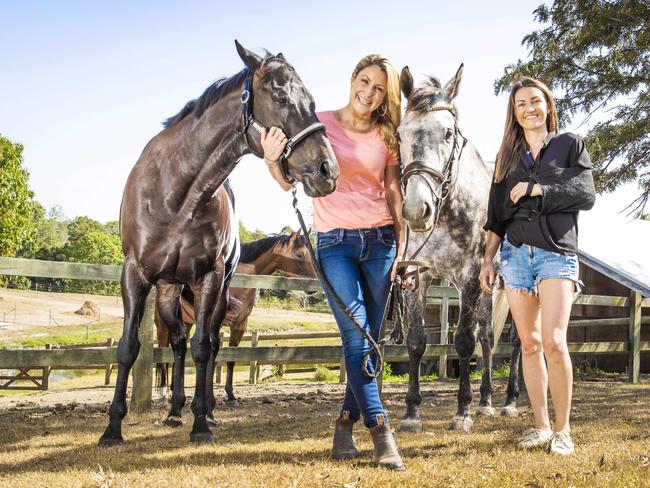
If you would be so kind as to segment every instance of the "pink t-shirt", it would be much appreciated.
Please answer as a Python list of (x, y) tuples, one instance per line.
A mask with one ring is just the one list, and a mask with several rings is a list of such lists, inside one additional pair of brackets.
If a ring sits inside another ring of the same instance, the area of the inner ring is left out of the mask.
[(384, 178), (386, 166), (398, 165), (399, 161), (395, 151), (387, 148), (381, 131), (377, 129), (367, 133), (352, 132), (342, 127), (331, 112), (321, 112), (316, 114), (325, 127), (328, 138), (339, 163), (340, 173), (335, 191), (326, 196), (313, 199), (313, 226), (315, 231), (324, 232), (339, 228), (345, 229), (372, 228), (394, 223), (389, 209), (385, 194)]

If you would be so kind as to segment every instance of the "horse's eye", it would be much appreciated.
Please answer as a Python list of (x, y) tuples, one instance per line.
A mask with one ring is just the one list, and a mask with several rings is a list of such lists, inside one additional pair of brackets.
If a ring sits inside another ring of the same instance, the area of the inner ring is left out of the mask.
[(301, 260), (304, 259), (304, 254), (302, 253), (296, 253), (296, 257)]
[(446, 131), (445, 135), (445, 139), (450, 142), (453, 136), (453, 130), (449, 128)]

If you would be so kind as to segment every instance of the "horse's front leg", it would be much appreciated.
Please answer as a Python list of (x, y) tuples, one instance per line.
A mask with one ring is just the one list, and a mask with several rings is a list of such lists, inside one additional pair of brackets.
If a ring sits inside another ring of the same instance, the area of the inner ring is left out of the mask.
[(211, 354), (206, 369), (206, 393), (207, 415), (207, 421), (210, 426), (216, 426), (217, 424), (214, 418), (213, 412), (216, 405), (216, 399), (214, 393), (214, 371), (217, 357), (220, 345), (220, 332), (221, 324), (225, 315), (227, 300), (227, 289), (223, 289), (221, 293), (216, 307), (212, 315), (209, 326), (210, 330), (210, 336)]
[(161, 320), (167, 327), (169, 331), (169, 340), (174, 356), (174, 361), (172, 387), (172, 394), (170, 410), (164, 422), (168, 427), (179, 427), (183, 425), (181, 415), (186, 399), (184, 388), (184, 369), (187, 346), (186, 329), (182, 319), (182, 314), (180, 304), (180, 286), (174, 285), (159, 289), (157, 294), (156, 309)]
[(404, 432), (422, 432), (422, 423), (420, 418), (419, 409), (422, 402), (419, 379), (421, 359), (425, 351), (426, 345), (426, 335), (424, 334), (422, 305), (415, 294), (409, 290), (404, 290), (405, 318), (409, 322), (404, 325), (408, 327), (407, 343), (409, 358), (409, 383), (408, 392), (406, 398), (406, 414), (400, 425), (399, 431)]
[(459, 370), (460, 381), (458, 395), (458, 411), (453, 417), (449, 427), (450, 430), (459, 430), (465, 432), (471, 432), (473, 423), (470, 413), (469, 407), (473, 397), (470, 381), (469, 363), (474, 352), (476, 340), (474, 319), (475, 314), (471, 307), (476, 303), (480, 289), (472, 283), (462, 288), (459, 322), (454, 337), (454, 343), (459, 359)]
[(194, 417), (193, 427), (189, 437), (192, 442), (214, 442), (214, 437), (210, 431), (207, 419), (206, 382), (207, 365), (213, 352), (209, 329), (212, 315), (215, 309), (223, 287), (224, 267), (223, 259), (220, 259), (215, 266), (215, 270), (205, 275), (198, 286), (194, 286), (192, 290), (195, 297), (196, 325), (196, 331), (191, 341), (191, 353), (196, 367), (196, 384), (194, 397), (191, 406)]
[(98, 442), (99, 446), (112, 446), (123, 442), (121, 431), (121, 423), (127, 412), (126, 395), (129, 373), (137, 357), (140, 346), (138, 335), (138, 330), (142, 317), (148, 292), (152, 285), (144, 277), (138, 265), (131, 259), (127, 259), (122, 270), (121, 286), (124, 308), (124, 322), (123, 333), (118, 346), (117, 357), (118, 371), (113, 400), (109, 409), (109, 424)]
[(515, 417), (518, 416), (517, 400), (520, 392), (519, 386), (520, 374), (521, 342), (513, 322), (510, 333), (512, 348), (510, 363), (510, 371), (506, 394), (506, 398), (505, 403), (501, 410), (501, 416)]

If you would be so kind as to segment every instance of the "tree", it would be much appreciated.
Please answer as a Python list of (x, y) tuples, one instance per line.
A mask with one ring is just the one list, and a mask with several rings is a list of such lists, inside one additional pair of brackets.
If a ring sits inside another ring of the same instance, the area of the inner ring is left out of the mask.
[(0, 256), (14, 256), (19, 248), (29, 240), (32, 234), (33, 226), (32, 216), (34, 211), (33, 194), (28, 185), (29, 174), (23, 167), (23, 146), (12, 142), (0, 135)]
[[(75, 262), (98, 264), (118, 265), (123, 263), (124, 258), (119, 237), (104, 231), (96, 231), (94, 230), (67, 244), (66, 249), (68, 261)], [(119, 283), (115, 283), (98, 281), (81, 281), (72, 287), (80, 287), (92, 293), (113, 294), (119, 293)]]
[(637, 180), (641, 193), (628, 207), (637, 217), (641, 215), (650, 195), (650, 2), (646, 0), (555, 0), (551, 6), (541, 5), (533, 12), (535, 20), (545, 26), (524, 37), (522, 44), (529, 49), (529, 59), (506, 67), (503, 75), (495, 83), (495, 93), (507, 90), (510, 83), (521, 76), (531, 76), (543, 81), (556, 91), (558, 111), (562, 123), (567, 123), (579, 115), (584, 116), (583, 124), (593, 118), (593, 124), (585, 138), (586, 143), (595, 165), (595, 180), (598, 191), (611, 191), (626, 182)]
[(72, 243), (82, 238), (92, 232), (96, 232), (105, 233), (106, 231), (105, 226), (99, 222), (86, 216), (79, 216), (72, 220), (69, 224), (67, 228), (69, 240)]
[(262, 231), (258, 230), (252, 231), (247, 230), (243, 223), (240, 220), (239, 225), (239, 232), (240, 242), (244, 243), (259, 239), (266, 237), (266, 234)]

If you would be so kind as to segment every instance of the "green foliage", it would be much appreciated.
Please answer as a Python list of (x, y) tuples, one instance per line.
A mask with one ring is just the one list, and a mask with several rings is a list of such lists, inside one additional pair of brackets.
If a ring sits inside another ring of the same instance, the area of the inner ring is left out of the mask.
[(239, 232), (240, 242), (244, 243), (252, 241), (263, 238), (267, 236), (264, 232), (259, 230), (251, 231), (248, 230), (240, 220), (239, 225)]
[(34, 210), (33, 193), (28, 187), (29, 174), (23, 167), (23, 146), (12, 142), (0, 135), (0, 256), (15, 256), (18, 249), (31, 239), (33, 230), (33, 216)]
[(338, 375), (323, 365), (316, 365), (316, 370), (314, 373), (314, 380), (318, 382), (338, 382)]
[[(119, 237), (113, 234), (109, 234), (102, 230), (92, 230), (86, 234), (79, 236), (70, 242), (66, 247), (66, 253), (69, 261), (74, 262), (111, 265), (119, 265), (123, 263), (124, 258)], [(119, 293), (119, 284), (113, 282), (91, 281), (86, 281), (80, 280), (80, 285), (85, 287), (90, 293), (105, 294), (115, 294)]]
[(543, 27), (524, 37), (523, 44), (529, 49), (529, 60), (506, 66), (503, 76), (494, 82), (496, 93), (507, 90), (512, 81), (522, 76), (530, 76), (540, 79), (556, 91), (558, 110), (562, 122), (566, 123), (578, 115), (586, 115), (585, 122), (595, 115), (593, 124), (586, 137), (586, 143), (596, 167), (595, 180), (598, 191), (611, 191), (626, 182), (637, 181), (642, 193), (628, 207), (639, 217), (650, 195), (650, 62), (650, 3), (646, 0), (555, 0), (551, 6), (541, 5), (534, 11), (534, 17)]
[[(85, 236), (92, 232), (106, 233), (106, 229), (104, 225), (95, 220), (85, 216), (79, 216), (70, 222), (67, 228), (68, 236), (70, 242), (73, 243), (81, 239)], [(108, 264), (107, 262), (102, 264)]]

